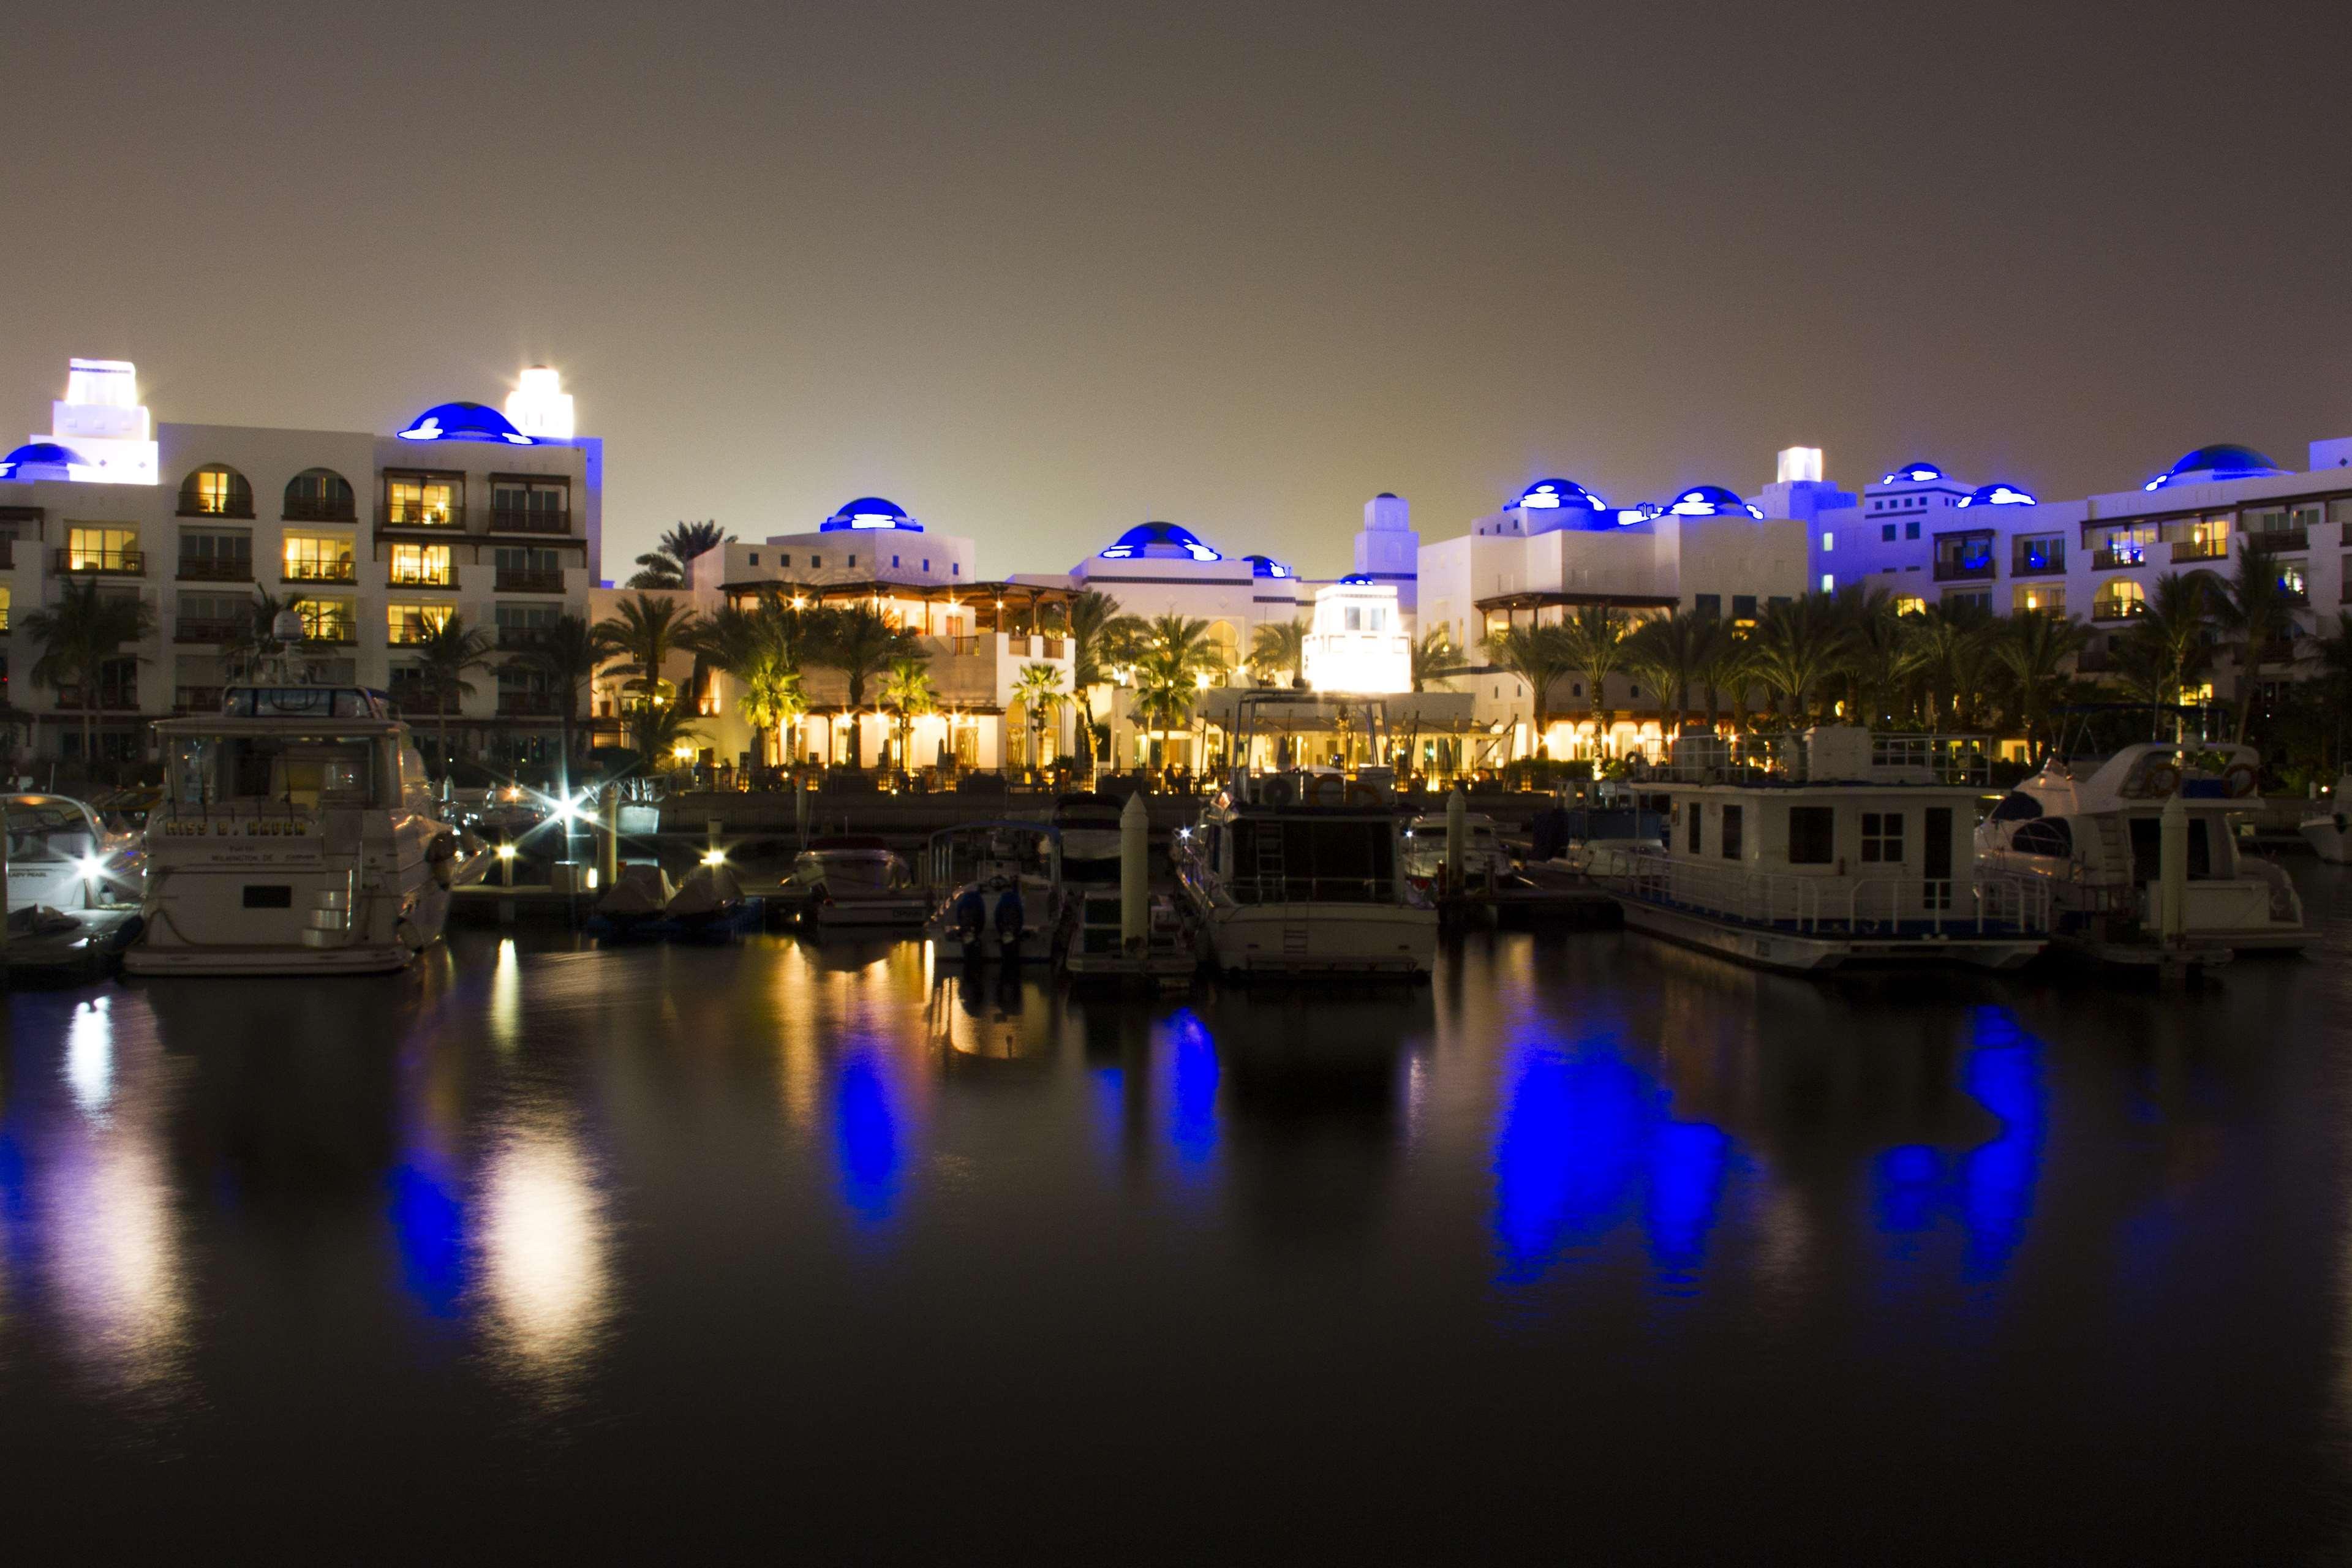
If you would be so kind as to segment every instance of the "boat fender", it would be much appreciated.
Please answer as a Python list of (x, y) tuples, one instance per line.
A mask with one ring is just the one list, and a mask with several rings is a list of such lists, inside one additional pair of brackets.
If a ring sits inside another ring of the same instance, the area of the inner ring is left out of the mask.
[(2230, 795), (2234, 798), (2243, 798), (2253, 795), (2258, 787), (2259, 778), (2258, 771), (2252, 764), (2242, 762), (2231, 765), (2224, 772), (2223, 778)]
[(413, 952), (421, 952), (425, 944), (425, 939), (422, 931), (411, 921), (404, 917), (397, 921), (394, 928), (394, 936), (399, 942)]
[(2179, 768), (2168, 762), (2158, 762), (2146, 769), (2140, 775), (2142, 798), (2160, 799), (2169, 797), (2177, 791), (2181, 777)]

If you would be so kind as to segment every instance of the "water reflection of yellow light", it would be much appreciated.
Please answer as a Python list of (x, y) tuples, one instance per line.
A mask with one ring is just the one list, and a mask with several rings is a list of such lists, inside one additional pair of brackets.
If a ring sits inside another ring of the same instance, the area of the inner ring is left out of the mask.
[(571, 1131), (549, 1118), (517, 1127), (499, 1144), (487, 1173), (484, 1236), (485, 1276), (495, 1337), (517, 1370), (538, 1378), (567, 1379), (580, 1371), (609, 1314), (606, 1225), (588, 1166)]
[(64, 1066), (65, 1075), (75, 1102), (87, 1117), (100, 1117), (112, 1095), (114, 1042), (110, 998), (100, 997), (75, 1009), (68, 1023)]
[(503, 1047), (512, 1047), (520, 1042), (521, 1019), (520, 964), (513, 938), (500, 940), (491, 982), (490, 1022), (494, 1041)]

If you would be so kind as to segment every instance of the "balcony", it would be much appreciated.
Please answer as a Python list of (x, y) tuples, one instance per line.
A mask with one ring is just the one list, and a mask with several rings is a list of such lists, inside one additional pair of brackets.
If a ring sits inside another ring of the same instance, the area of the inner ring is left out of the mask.
[(355, 626), (348, 621), (305, 622), (304, 642), (311, 644), (340, 646), (355, 646), (357, 641)]
[(284, 503), (281, 515), (286, 521), (355, 523), (356, 520), (355, 500), (350, 497), (333, 500), (288, 497)]
[(215, 582), (249, 582), (253, 581), (251, 558), (227, 559), (183, 555), (178, 562), (177, 575), (181, 580)]
[(250, 495), (229, 499), (208, 499), (184, 495), (178, 503), (175, 515), (184, 518), (207, 518), (250, 521), (256, 516)]
[(355, 563), (349, 559), (331, 562), (289, 561), (284, 563), (281, 577), (282, 582), (352, 584), (356, 580)]
[(240, 639), (247, 630), (247, 625), (234, 619), (212, 618), (184, 618), (176, 622), (173, 640), (182, 643), (224, 644)]
[(59, 574), (75, 574), (134, 576), (144, 576), (144, 552), (136, 549), (115, 551), (91, 551), (65, 548), (56, 551), (54, 571)]
[(423, 683), (417, 680), (394, 679), (387, 683), (386, 695), (404, 713), (423, 714), (434, 711), (435, 701), (432, 694)]
[(221, 709), (225, 689), (217, 686), (181, 686), (174, 689), (173, 708), (174, 713), (217, 713)]
[(500, 717), (541, 717), (551, 718), (560, 716), (560, 701), (552, 693), (512, 692), (501, 690), (497, 699), (497, 715)]
[(2309, 547), (2308, 528), (2297, 527), (2250, 532), (2245, 536), (2261, 547), (2278, 553), (2306, 552)]
[(530, 652), (541, 647), (549, 628), (525, 626), (499, 625), (496, 628), (496, 646), (502, 652)]
[(2066, 564), (2063, 555), (2042, 552), (2031, 552), (2021, 551), (2013, 553), (2011, 574), (2014, 578), (2050, 576), (2063, 576), (2066, 571)]
[(1939, 559), (1934, 563), (1933, 578), (1937, 583), (1975, 579), (1990, 579), (1996, 575), (1993, 559), (1990, 554), (1977, 556), (1965, 556), (1954, 559)]
[(2092, 560), (2095, 570), (2107, 571), (2132, 568), (2147, 564), (2147, 546), (2127, 544), (2100, 548), (2094, 552)]
[(489, 529), (493, 532), (568, 535), (572, 530), (569, 510), (554, 511), (495, 506), (491, 509)]
[(439, 531), (463, 531), (465, 525), (465, 508), (461, 505), (425, 507), (403, 504), (378, 508), (377, 521), (380, 527)]
[(2137, 618), (2147, 613), (2145, 600), (2094, 600), (2090, 617), (2095, 623), (2116, 623), (2127, 622)]
[(454, 569), (446, 569), (438, 573), (394, 569), (388, 574), (388, 586), (397, 589), (427, 588), (432, 589), (452, 589), (456, 587)]
[(496, 593), (547, 593), (561, 594), (564, 590), (563, 574), (561, 569), (512, 568), (501, 566), (497, 569), (494, 585)]
[(2227, 560), (2231, 548), (2225, 536), (2220, 539), (2174, 542), (2170, 546), (2170, 561), (2175, 564), (2198, 562)]
[[(140, 707), (135, 689), (100, 687), (96, 710), (102, 712), (138, 712)], [(58, 688), (58, 709), (61, 711), (88, 711), (84, 700), (84, 688), (76, 684)]]

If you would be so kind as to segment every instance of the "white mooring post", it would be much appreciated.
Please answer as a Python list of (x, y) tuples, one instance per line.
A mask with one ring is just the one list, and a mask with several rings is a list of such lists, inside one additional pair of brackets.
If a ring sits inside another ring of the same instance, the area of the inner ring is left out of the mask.
[(1130, 793), (1120, 816), (1120, 898), (1122, 949), (1132, 952), (1140, 948), (1148, 937), (1149, 913), (1149, 816), (1140, 791)]
[(2160, 815), (2159, 845), (2159, 935), (2165, 943), (2179, 942), (2185, 933), (2185, 909), (2188, 866), (2188, 817), (2182, 799), (2177, 791), (2165, 801)]

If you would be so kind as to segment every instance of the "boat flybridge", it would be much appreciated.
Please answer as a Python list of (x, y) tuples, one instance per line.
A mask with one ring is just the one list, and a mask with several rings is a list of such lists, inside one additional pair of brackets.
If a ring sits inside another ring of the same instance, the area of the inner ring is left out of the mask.
[(268, 660), (257, 679), (226, 688), (219, 714), (159, 721), (167, 797), (149, 816), (145, 931), (125, 958), (125, 968), (139, 974), (361, 973), (400, 970), (441, 934), (455, 882), (480, 869), (480, 856), (465, 854), (457, 830), (435, 818), (432, 786), (408, 730), (380, 691), (320, 681), (299, 658)]
[(1594, 874), (1616, 897), (1628, 927), (1752, 965), (1802, 973), (1862, 966), (1957, 964), (2007, 970), (2031, 961), (2049, 941), (2049, 889), (2026, 879), (1987, 874), (1977, 865), (1972, 831), (1986, 770), (1983, 749), (1970, 738), (1870, 732), (1839, 725), (1764, 741), (1738, 750), (1716, 736), (1677, 740), (1674, 762), (1651, 786), (1671, 798), (1667, 847), (1619, 850), (1596, 858)]
[[(1333, 790), (1308, 787), (1287, 773), (1255, 774), (1238, 767), (1177, 846), (1179, 888), (1218, 968), (1230, 973), (1428, 974), (1433, 966), (1438, 933), (1438, 909), (1409, 877), (1400, 825), (1381, 784), (1360, 778)], [(1259, 708), (1300, 700), (1279, 690), (1241, 694), (1236, 755), (1248, 757)]]
[[(1976, 834), (1979, 858), (1986, 866), (2048, 887), (2054, 911), (2053, 941), (2064, 947), (2112, 964), (2190, 967), (2227, 962), (2240, 951), (2301, 948), (2311, 940), (2295, 890), (2284, 869), (2239, 847), (2231, 818), (2260, 809), (2258, 757), (2252, 747), (2141, 742), (2099, 759), (2053, 759), (2000, 800)], [(2164, 831), (2168, 806), (2181, 817), (2182, 882), (2175, 931), (2167, 931), (2163, 893)]]

